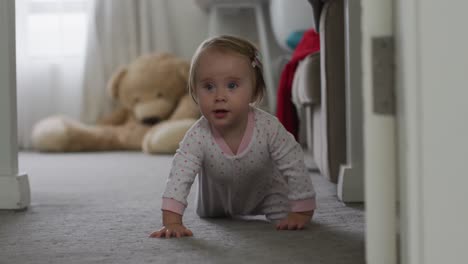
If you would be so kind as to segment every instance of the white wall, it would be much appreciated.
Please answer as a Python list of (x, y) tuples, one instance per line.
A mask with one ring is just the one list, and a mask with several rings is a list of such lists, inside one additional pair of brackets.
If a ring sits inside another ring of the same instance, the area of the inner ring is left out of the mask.
[[(169, 1), (170, 25), (175, 43), (175, 52), (180, 56), (188, 60), (190, 60), (194, 52), (200, 43), (209, 36), (208, 31), (209, 17), (208, 12), (198, 7), (194, 0), (177, 0), (173, 1)], [(243, 9), (238, 12), (229, 12), (223, 15), (218, 26), (222, 34), (230, 34), (239, 35), (247, 38), (254, 42), (258, 45), (258, 38), (254, 13), (252, 9)], [(283, 53), (281, 49), (276, 43), (270, 27), (268, 27), (268, 36), (270, 40), (270, 50), (273, 59)], [(266, 12), (268, 22), (270, 21), (269, 10), (267, 7)], [(312, 9), (310, 9), (311, 20), (312, 18)], [(276, 76), (276, 82), (279, 76)]]
[[(178, 0), (174, 1), (169, 1), (170, 25), (175, 41), (176, 48), (175, 49), (177, 54), (187, 59), (190, 59), (198, 45), (208, 37), (208, 25), (209, 21), (208, 12), (198, 7), (194, 0)], [(243, 9), (238, 12), (229, 12), (223, 15), (218, 26), (221, 29), (221, 33), (238, 35), (246, 37), (253, 41), (258, 43), (256, 23), (253, 10)], [(275, 56), (280, 52), (270, 32), (272, 47), (272, 52)]]
[(206, 12), (201, 9), (196, 5), (194, 0), (178, 0), (174, 1), (168, 1), (169, 5), (169, 26), (175, 42), (175, 53), (184, 58), (190, 60), (196, 48), (204, 39), (208, 37), (208, 16)]
[[(208, 25), (212, 25), (208, 10), (200, 8), (196, 4), (194, 0), (178, 0), (174, 1), (168, 1), (169, 13), (169, 24), (172, 40), (175, 42), (174, 53), (189, 61), (198, 46), (204, 40), (209, 37), (210, 31), (216, 35), (227, 34), (240, 36), (248, 39), (254, 43), (264, 52), (259, 42), (259, 37), (256, 19), (254, 9), (250, 8), (221, 8), (219, 14), (215, 20), (217, 23), (214, 29), (210, 29)], [(270, 62), (271, 76), (271, 92), (275, 97), (282, 69), (284, 65), (284, 56), (286, 51), (282, 50), (277, 43), (272, 31), (269, 14), (270, 10), (268, 4), (263, 4), (266, 22), (266, 35), (268, 39), (268, 46)], [(261, 107), (269, 111), (267, 104), (269, 105), (268, 95)], [(313, 19), (311, 6), (307, 3), (310, 8), (310, 19)], [(265, 58), (265, 63), (267, 63), (266, 53), (261, 55)], [(264, 77), (269, 78), (266, 72)]]

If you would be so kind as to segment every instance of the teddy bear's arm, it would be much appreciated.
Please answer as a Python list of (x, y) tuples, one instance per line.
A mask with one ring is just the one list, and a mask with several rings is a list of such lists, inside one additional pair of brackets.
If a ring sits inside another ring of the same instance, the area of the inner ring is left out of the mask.
[(185, 94), (180, 100), (176, 108), (170, 117), (169, 120), (177, 120), (190, 118), (197, 119), (201, 116), (200, 115), (199, 109), (197, 105), (193, 100), (189, 94)]
[(120, 125), (126, 122), (126, 121), (128, 117), (128, 110), (127, 110), (123, 108), (120, 108), (116, 109), (112, 112), (106, 116), (100, 118), (97, 123), (101, 125)]

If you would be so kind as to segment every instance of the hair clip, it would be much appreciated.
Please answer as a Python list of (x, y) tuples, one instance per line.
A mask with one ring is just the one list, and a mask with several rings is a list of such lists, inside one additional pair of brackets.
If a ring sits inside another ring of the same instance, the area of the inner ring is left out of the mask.
[(252, 67), (261, 67), (260, 53), (257, 51), (254, 52), (254, 57), (251, 64), (252, 64)]

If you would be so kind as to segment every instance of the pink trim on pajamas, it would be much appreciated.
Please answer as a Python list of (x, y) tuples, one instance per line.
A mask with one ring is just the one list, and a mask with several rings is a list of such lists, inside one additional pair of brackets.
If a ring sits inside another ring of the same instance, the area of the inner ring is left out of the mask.
[(231, 156), (234, 156), (240, 154), (238, 153), (243, 153), (243, 152), (248, 146), (252, 138), (255, 123), (254, 122), (253, 112), (251, 110), (248, 115), (248, 118), (246, 130), (244, 135), (239, 146), (236, 154), (234, 154), (230, 148), (226, 143), (220, 134), (215, 128), (211, 126), (212, 132), (213, 130), (213, 135), (216, 142), (223, 151), (227, 154)]
[(185, 205), (173, 199), (169, 198), (163, 198), (162, 205), (162, 210), (165, 210), (173, 212), (178, 214), (183, 215), (183, 214), (185, 210)]
[(291, 211), (294, 212), (305, 212), (315, 210), (316, 206), (316, 200), (314, 199), (307, 199), (303, 200), (298, 200), (290, 201)]

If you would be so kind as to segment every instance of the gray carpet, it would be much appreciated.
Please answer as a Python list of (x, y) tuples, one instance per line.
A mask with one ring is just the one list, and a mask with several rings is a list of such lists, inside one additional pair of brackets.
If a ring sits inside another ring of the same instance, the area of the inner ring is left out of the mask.
[[(20, 170), (28, 173), (32, 192), (32, 204), (28, 210), (20, 212), (0, 211), (0, 263), (136, 263), (324, 263), (335, 264), (364, 263), (364, 214), (362, 205), (346, 206), (337, 200), (335, 186), (316, 174), (312, 176), (318, 195), (319, 207), (311, 225), (304, 231), (276, 231), (271, 224), (258, 217), (247, 219), (201, 219), (194, 213), (194, 202), (190, 203), (183, 221), (194, 232), (194, 237), (168, 240), (147, 238), (150, 233), (161, 226), (160, 199), (171, 160), (171, 156), (152, 156), (130, 152), (109, 153), (79, 154), (52, 154), (20, 153), (19, 160)], [(194, 187), (188, 200), (194, 201)]]

